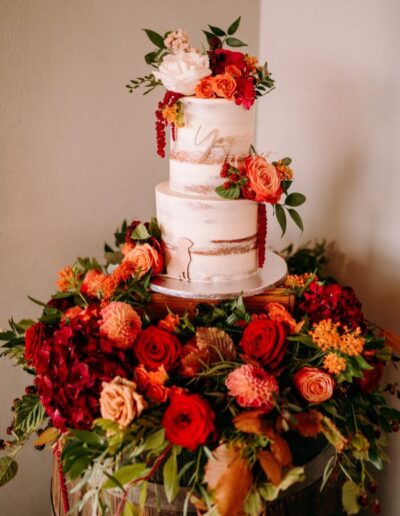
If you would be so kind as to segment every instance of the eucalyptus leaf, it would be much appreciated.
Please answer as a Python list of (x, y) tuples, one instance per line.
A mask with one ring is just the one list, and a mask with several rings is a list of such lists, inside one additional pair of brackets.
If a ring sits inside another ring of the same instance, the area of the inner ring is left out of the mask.
[(231, 35), (235, 34), (239, 27), (241, 19), (241, 16), (239, 16), (229, 27), (227, 31), (228, 35), (233, 36)]
[(295, 192), (297, 193), (292, 193), (287, 196), (285, 202), (285, 206), (296, 207), (301, 205), (305, 202), (306, 198), (303, 194), (299, 193)]
[(128, 501), (126, 501), (124, 505), (123, 510), (121, 514), (121, 516), (139, 516), (140, 512), (137, 507), (136, 507)]
[(152, 43), (156, 45), (157, 47), (161, 48), (165, 48), (163, 35), (162, 36), (154, 31), (149, 29), (143, 29), (146, 34)]
[(17, 473), (18, 469), (18, 464), (12, 457), (8, 456), (4, 456), (0, 458), (0, 486), (4, 485), (14, 478)]
[(164, 488), (167, 499), (170, 504), (175, 498), (178, 494), (179, 490), (178, 475), (177, 460), (177, 456), (175, 447), (173, 447), (171, 454), (167, 461), (165, 463), (163, 469), (163, 476)]
[(232, 37), (228, 37), (225, 41), (228, 46), (235, 47), (240, 47), (247, 46), (247, 44), (236, 38)]
[(295, 210), (291, 208), (289, 208), (288, 211), (290, 216), (295, 223), (299, 228), (302, 231), (304, 231), (304, 227), (302, 219), (299, 213)]
[[(123, 485), (136, 479), (146, 474), (146, 465), (143, 463), (137, 463), (124, 466), (114, 473), (113, 476), (121, 485)], [(112, 480), (114, 479), (110, 478), (103, 484), (103, 489), (115, 488), (117, 484)]]
[(213, 26), (209, 25), (208, 25), (211, 31), (214, 35), (222, 37), (226, 35), (225, 31), (224, 31), (218, 27)]
[(287, 219), (285, 211), (282, 205), (276, 203), (275, 208), (275, 214), (282, 231), (282, 236), (285, 234), (287, 225)]

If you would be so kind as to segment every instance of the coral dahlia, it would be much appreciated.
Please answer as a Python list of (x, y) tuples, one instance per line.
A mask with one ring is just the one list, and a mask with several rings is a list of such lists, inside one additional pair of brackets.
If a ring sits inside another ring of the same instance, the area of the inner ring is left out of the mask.
[(265, 371), (261, 367), (257, 367), (250, 364), (246, 364), (236, 369), (227, 376), (225, 383), (231, 396), (235, 397), (238, 404), (243, 407), (250, 407), (261, 408), (267, 412), (271, 411), (275, 406), (273, 394), (279, 394), (279, 387), (276, 378)]
[(121, 302), (112, 302), (101, 310), (101, 314), (102, 320), (100, 324), (100, 332), (114, 342), (116, 347), (122, 349), (126, 349), (132, 346), (141, 329), (141, 319), (137, 313), (129, 304)]

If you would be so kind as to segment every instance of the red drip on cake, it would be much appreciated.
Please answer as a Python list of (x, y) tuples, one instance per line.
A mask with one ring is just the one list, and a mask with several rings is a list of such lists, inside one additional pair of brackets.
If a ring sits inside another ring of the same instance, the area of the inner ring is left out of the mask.
[(257, 227), (258, 239), (258, 267), (262, 268), (264, 264), (265, 260), (266, 247), (267, 227), (266, 207), (264, 203), (258, 203), (257, 222)]
[[(158, 103), (158, 107), (155, 113), (156, 117), (156, 122), (155, 122), (157, 138), (157, 154), (161, 157), (165, 158), (166, 136), (166, 129), (168, 122), (165, 118), (163, 114), (163, 109), (166, 107), (170, 107), (174, 105), (183, 95), (175, 92), (167, 91), (164, 96), (163, 100)], [(173, 125), (173, 136), (174, 138), (175, 128)]]

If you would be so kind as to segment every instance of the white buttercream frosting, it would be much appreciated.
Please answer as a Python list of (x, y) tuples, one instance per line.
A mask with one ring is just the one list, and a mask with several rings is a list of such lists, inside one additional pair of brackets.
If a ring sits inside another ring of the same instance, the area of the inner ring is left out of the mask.
[(167, 270), (175, 270), (174, 261), (178, 259), (177, 250), (179, 240), (184, 237), (190, 240), (193, 244), (190, 250), (191, 259), (189, 269), (189, 280), (194, 281), (233, 281), (257, 272), (257, 203), (246, 200), (231, 201), (220, 198), (207, 198), (173, 192), (170, 188), (168, 182), (157, 184), (156, 191), (157, 219), (160, 226), (167, 253)]

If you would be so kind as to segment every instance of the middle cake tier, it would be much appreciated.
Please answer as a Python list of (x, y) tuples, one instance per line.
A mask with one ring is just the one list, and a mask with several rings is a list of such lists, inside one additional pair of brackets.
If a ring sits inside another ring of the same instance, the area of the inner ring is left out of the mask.
[(178, 193), (171, 190), (168, 181), (156, 185), (156, 196), (157, 218), (165, 245), (167, 276), (174, 278), (195, 281), (206, 281), (211, 282), (232, 281), (244, 278), (256, 272), (258, 268), (257, 250), (258, 246), (257, 230), (258, 226), (258, 206), (256, 202), (245, 200), (228, 200), (221, 198), (208, 198)]

